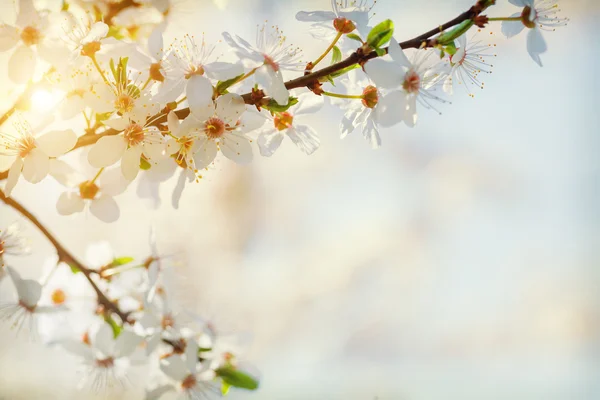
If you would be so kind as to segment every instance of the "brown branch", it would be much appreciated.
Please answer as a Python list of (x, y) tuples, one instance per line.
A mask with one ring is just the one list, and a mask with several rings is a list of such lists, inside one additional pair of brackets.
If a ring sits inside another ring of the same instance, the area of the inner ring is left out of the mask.
[(97, 294), (98, 304), (103, 306), (107, 310), (114, 313), (125, 323), (128, 321), (128, 314), (120, 310), (117, 304), (111, 301), (102, 291), (93, 280), (92, 275), (96, 272), (86, 267), (74, 257), (34, 215), (18, 202), (12, 198), (8, 197), (0, 190), (0, 200), (17, 211), (26, 218), (48, 239), (55, 249), (58, 255), (59, 261), (64, 262), (77, 269), (84, 275)]

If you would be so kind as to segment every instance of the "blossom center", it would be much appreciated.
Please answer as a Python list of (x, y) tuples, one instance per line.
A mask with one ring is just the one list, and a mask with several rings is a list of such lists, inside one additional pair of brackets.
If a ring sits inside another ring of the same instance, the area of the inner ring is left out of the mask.
[(29, 134), (27, 134), (20, 138), (18, 142), (17, 149), (18, 153), (21, 158), (25, 158), (26, 156), (30, 154), (30, 152), (36, 148), (35, 140), (33, 136)]
[(537, 12), (530, 7), (531, 6), (526, 6), (523, 10), (521, 17), (522, 22), (526, 27), (531, 29), (535, 28), (536, 24), (535, 20), (537, 19)]
[(96, 361), (96, 365), (100, 368), (106, 368), (104, 369), (112, 368), (114, 365), (114, 359), (113, 357), (109, 357), (105, 359), (97, 359)]
[(138, 124), (130, 124), (124, 131), (124, 136), (128, 143), (130, 147), (135, 146), (143, 142), (145, 136), (143, 127)]
[(94, 42), (89, 42), (82, 45), (80, 53), (83, 56), (94, 57), (96, 52), (98, 52), (101, 48), (101, 42), (97, 41), (92, 41)]
[(19, 306), (29, 313), (34, 313), (37, 306), (38, 305), (33, 305), (31, 306), (26, 304), (23, 300), (19, 300)]
[(57, 289), (51, 293), (51, 300), (54, 305), (61, 305), (65, 303), (66, 299), (66, 293), (61, 289)]
[(184, 390), (188, 390), (191, 389), (196, 386), (197, 382), (197, 378), (192, 374), (190, 374), (181, 382), (181, 386)]
[(165, 314), (162, 318), (161, 322), (161, 326), (163, 330), (166, 330), (167, 328), (171, 328), (175, 325), (175, 321), (173, 316), (170, 314)]
[(279, 65), (269, 56), (265, 54), (263, 54), (265, 64), (267, 64), (273, 71), (278, 72), (279, 70)]
[(30, 46), (38, 44), (41, 41), (42, 37), (41, 33), (38, 29), (31, 26), (26, 26), (21, 33), (21, 39), (26, 46)]
[(132, 111), (134, 106), (135, 102), (134, 98), (128, 94), (120, 94), (115, 101), (114, 105), (116, 110), (117, 111), (122, 114), (127, 113)]
[(421, 78), (417, 72), (411, 69), (411, 70), (407, 72), (403, 85), (403, 89), (410, 94), (418, 94), (420, 90), (421, 86)]
[(363, 94), (362, 103), (365, 107), (369, 108), (373, 108), (377, 105), (378, 101), (378, 95), (376, 87), (369, 85), (364, 89)]
[(79, 185), (80, 196), (82, 199), (93, 200), (94, 200), (99, 191), (99, 188), (94, 182), (90, 181), (85, 181)]
[(149, 75), (151, 79), (160, 82), (164, 82), (165, 78), (161, 71), (161, 64), (162, 63), (159, 62), (151, 64), (149, 71)]
[(293, 115), (287, 112), (283, 112), (274, 117), (274, 125), (277, 130), (280, 131), (287, 129), (291, 127), (293, 122)]
[(185, 75), (185, 79), (189, 79), (193, 76), (197, 76), (196, 75), (200, 76), (204, 75), (205, 71), (202, 65), (190, 65), (188, 70)]
[(225, 122), (217, 117), (211, 117), (206, 123), (204, 130), (205, 133), (208, 138), (213, 140), (222, 137), (226, 130), (226, 126)]

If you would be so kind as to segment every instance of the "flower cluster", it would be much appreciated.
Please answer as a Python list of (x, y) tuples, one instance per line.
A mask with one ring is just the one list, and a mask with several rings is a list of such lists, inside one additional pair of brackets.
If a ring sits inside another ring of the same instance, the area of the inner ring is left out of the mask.
[[(15, 23), (0, 23), (0, 52), (8, 52), (8, 77), (22, 92), (14, 106), (0, 117), (0, 199), (32, 221), (57, 249), (58, 260), (51, 260), (47, 276), (40, 281), (23, 278), (11, 258), (28, 252), (14, 225), (0, 232), (0, 280), (14, 284), (16, 301), (0, 306), (0, 318), (29, 329), (51, 344), (61, 346), (80, 357), (92, 386), (125, 380), (140, 365), (153, 364), (152, 384), (147, 391), (147, 399), (157, 399), (167, 392), (180, 392), (181, 398), (198, 399), (213, 391), (225, 394), (230, 386), (254, 390), (258, 381), (240, 368), (229, 345), (206, 320), (185, 323), (165, 279), (169, 260), (156, 252), (138, 263), (129, 257), (91, 256), (86, 267), (69, 254), (39, 221), (10, 196), (19, 192), (20, 178), (35, 185), (49, 176), (65, 188), (56, 197), (57, 213), (67, 216), (87, 211), (105, 223), (117, 222), (121, 212), (116, 198), (136, 182), (140, 196), (151, 195), (158, 205), (159, 185), (172, 178), (178, 181), (172, 195), (172, 206), (177, 208), (186, 184), (199, 181), (216, 163), (227, 160), (240, 165), (250, 164), (257, 154), (271, 158), (285, 142), (291, 142), (301, 153), (314, 154), (322, 140), (306, 116), (334, 106), (341, 110), (340, 137), (360, 131), (373, 149), (382, 146), (381, 130), (396, 126), (413, 128), (425, 108), (441, 115), (460, 85), (471, 98), (475, 89), (483, 89), (482, 74), (490, 73), (496, 45), (473, 38), (490, 24), (501, 21), (503, 34), (510, 38), (527, 29), (527, 51), (538, 65), (548, 47), (541, 31), (566, 25), (555, 0), (508, 0), (520, 10), (507, 18), (484, 15), (497, 0), (476, 0), (470, 9), (449, 22), (415, 38), (401, 42), (396, 39), (392, 20), (375, 20), (374, 1), (324, 0), (327, 9), (297, 12), (296, 20), (309, 23), (308, 29), (324, 50), (317, 58), (306, 60), (299, 48), (289, 44), (281, 28), (265, 22), (258, 26), (254, 41), (226, 32), (214, 37), (186, 35), (167, 44), (163, 34), (176, 13), (179, 0), (62, 0), (58, 8), (42, 9), (32, 0), (18, 0)], [(52, 93), (44, 114), (31, 105), (33, 97)], [(3, 125), (10, 119), (13, 128)], [(76, 151), (81, 157), (68, 157)]]

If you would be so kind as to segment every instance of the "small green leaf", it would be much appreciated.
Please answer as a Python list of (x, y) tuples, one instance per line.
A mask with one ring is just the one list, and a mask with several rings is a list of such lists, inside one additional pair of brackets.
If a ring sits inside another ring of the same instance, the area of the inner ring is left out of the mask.
[(123, 329), (122, 327), (118, 325), (110, 315), (106, 315), (104, 318), (106, 322), (110, 325), (113, 331), (113, 335), (115, 339), (120, 335)]
[(69, 266), (73, 274), (76, 274), (81, 272), (81, 271), (77, 266), (73, 264), (69, 264)]
[(455, 42), (453, 41), (458, 38), (464, 34), (475, 24), (471, 19), (464, 21), (456, 26), (452, 29), (448, 31), (443, 33), (436, 38), (437, 42), (442, 45), (448, 45)]
[(290, 97), (288, 101), (288, 104), (284, 105), (279, 105), (275, 100), (271, 99), (270, 99), (268, 104), (263, 106), (262, 107), (272, 112), (284, 112), (288, 110), (288, 109), (298, 103), (298, 99), (295, 97)]
[(120, 266), (128, 264), (135, 260), (131, 257), (120, 257), (118, 258), (113, 259), (112, 264), (111, 262), (112, 267)]
[(226, 383), (230, 386), (250, 390), (255, 390), (259, 387), (259, 382), (254, 378), (249, 375), (230, 366), (226, 366), (215, 370), (216, 374), (224, 380), (222, 381)]
[(376, 54), (381, 57), (382, 56), (386, 55), (387, 53), (386, 49), (380, 48), (379, 48), (375, 50)]
[(369, 33), (367, 38), (367, 42), (368, 46), (374, 49), (378, 49), (392, 38), (394, 31), (394, 25), (392, 21), (388, 19), (375, 26)]
[(236, 83), (241, 78), (246, 74), (242, 74), (240, 75), (235, 77), (231, 79), (224, 81), (219, 81), (217, 84), (216, 89), (217, 93), (221, 94), (225, 94), (226, 93), (228, 88)]
[(443, 50), (443, 52), (445, 52), (452, 56), (453, 55), (456, 53), (457, 49), (454, 43), (455, 42), (450, 42)]
[(229, 390), (231, 387), (232, 386), (227, 383), (228, 382), (222, 381), (221, 392), (222, 396), (226, 396), (228, 394)]
[(141, 157), (140, 158), (140, 169), (145, 171), (150, 170), (152, 166), (145, 158)]
[(333, 53), (332, 56), (331, 64), (334, 64), (340, 62), (342, 58), (342, 53), (340, 49), (336, 46), (334, 46), (332, 50)]
[(353, 40), (358, 41), (362, 43), (363, 43), (362, 39), (357, 34), (351, 33), (349, 34), (347, 34), (346, 37)]

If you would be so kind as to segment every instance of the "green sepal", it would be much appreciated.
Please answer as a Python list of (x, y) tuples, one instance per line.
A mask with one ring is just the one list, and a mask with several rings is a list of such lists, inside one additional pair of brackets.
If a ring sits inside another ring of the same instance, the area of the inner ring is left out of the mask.
[(225, 366), (215, 370), (216, 375), (220, 377), (226, 385), (232, 386), (238, 388), (249, 390), (255, 390), (258, 388), (259, 384), (258, 380), (243, 372), (237, 369), (232, 366)]
[(231, 387), (232, 386), (223, 380), (222, 382), (221, 389), (221, 394), (222, 396), (226, 396), (228, 394), (229, 390)]
[(373, 28), (369, 33), (367, 39), (367, 45), (373, 49), (378, 49), (386, 43), (392, 38), (394, 31), (394, 23), (389, 19), (380, 23)]
[(361, 43), (363, 43), (363, 40), (357, 34), (351, 33), (349, 34), (347, 34), (346, 37), (352, 40), (359, 41)]
[(285, 105), (279, 105), (274, 99), (270, 99), (268, 104), (267, 105), (263, 105), (262, 107), (272, 112), (284, 112), (288, 110), (288, 109), (298, 103), (298, 98), (294, 97), (289, 97), (288, 103)]
[(216, 92), (219, 94), (223, 94), (227, 93), (227, 89), (233, 85), (238, 82), (238, 80), (244, 76), (246, 74), (241, 74), (231, 79), (224, 81), (218, 81), (218, 82), (216, 86)]
[(131, 257), (120, 257), (113, 259), (113, 260), (111, 264), (112, 267), (120, 266), (128, 264), (135, 260)]
[(455, 40), (464, 34), (473, 26), (474, 22), (471, 20), (466, 20), (456, 26), (452, 29), (448, 31), (443, 33), (439, 36), (436, 39), (439, 44), (446, 46), (451, 43), (453, 44)]

